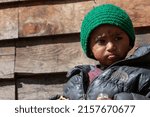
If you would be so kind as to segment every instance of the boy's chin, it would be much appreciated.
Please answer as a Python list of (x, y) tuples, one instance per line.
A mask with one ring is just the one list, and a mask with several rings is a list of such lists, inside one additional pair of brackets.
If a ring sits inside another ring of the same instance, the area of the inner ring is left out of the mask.
[(107, 61), (106, 63), (102, 64), (103, 66), (108, 67), (118, 61), (116, 60), (112, 61)]

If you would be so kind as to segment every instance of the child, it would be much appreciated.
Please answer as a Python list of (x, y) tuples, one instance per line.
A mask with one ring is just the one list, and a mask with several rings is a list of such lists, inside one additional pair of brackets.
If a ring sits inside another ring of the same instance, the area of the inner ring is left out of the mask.
[(112, 4), (105, 4), (96, 7), (91, 10), (85, 17), (82, 23), (80, 37), (81, 45), (85, 54), (90, 58), (94, 59), (99, 61), (99, 65), (94, 66), (92, 65), (83, 65), (77, 66), (68, 72), (67, 76), (69, 80), (65, 85), (63, 94), (67, 99), (76, 100), (86, 99), (90, 100), (97, 99), (101, 100), (106, 99), (125, 99), (129, 100), (134, 99), (149, 99), (150, 89), (150, 46), (140, 47), (142, 48), (137, 49), (133, 55), (126, 59), (125, 58), (129, 51), (133, 48), (135, 40), (135, 35), (133, 25), (131, 20), (128, 15), (124, 10), (119, 7)]

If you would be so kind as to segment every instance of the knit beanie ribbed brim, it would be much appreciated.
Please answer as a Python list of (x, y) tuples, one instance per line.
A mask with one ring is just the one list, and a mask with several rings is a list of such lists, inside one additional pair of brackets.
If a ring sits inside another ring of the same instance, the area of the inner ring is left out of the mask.
[(105, 4), (98, 6), (94, 8), (85, 16), (83, 21), (82, 22), (80, 36), (80, 40), (82, 48), (84, 52), (89, 58), (94, 58), (90, 55), (89, 50), (89, 37), (92, 31), (97, 27), (103, 24), (109, 24), (117, 26), (127, 33), (127, 34), (129, 37), (131, 46), (133, 47), (134, 45), (135, 39), (135, 35), (133, 25), (131, 20), (127, 13), (122, 9), (119, 7), (112, 4)]

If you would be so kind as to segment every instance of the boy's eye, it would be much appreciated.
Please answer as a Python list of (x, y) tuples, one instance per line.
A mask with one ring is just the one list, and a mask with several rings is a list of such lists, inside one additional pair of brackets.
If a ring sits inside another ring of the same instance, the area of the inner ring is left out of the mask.
[(116, 39), (114, 40), (118, 41), (122, 39), (122, 37), (118, 37), (120, 36), (114, 38)]
[(101, 45), (106, 43), (106, 40), (103, 38), (99, 36), (97, 38), (96, 36), (95, 43), (97, 43)]

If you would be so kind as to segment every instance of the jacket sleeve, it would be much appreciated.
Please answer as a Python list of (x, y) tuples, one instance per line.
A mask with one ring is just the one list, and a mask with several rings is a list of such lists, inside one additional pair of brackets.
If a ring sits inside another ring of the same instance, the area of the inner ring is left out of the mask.
[(67, 74), (67, 78), (69, 78), (68, 82), (64, 85), (63, 94), (63, 95), (71, 100), (81, 100), (85, 99), (85, 93), (87, 89), (89, 81), (88, 74), (86, 73), (90, 70), (87, 67), (83, 66), (76, 66), (76, 67), (70, 70)]
[[(135, 82), (130, 82), (133, 83), (129, 85), (132, 86), (127, 89), (133, 89), (131, 88), (136, 89), (137, 89), (137, 94), (135, 91), (133, 94), (132, 90), (129, 94), (129, 92), (125, 92), (119, 93), (114, 95), (114, 99), (119, 100), (150, 100), (150, 78), (148, 73), (144, 73), (144, 70), (142, 70), (141, 73), (140, 72), (137, 76), (135, 75), (136, 76), (131, 79)], [(134, 87), (135, 86), (137, 87)]]
[(114, 96), (114, 100), (150, 100), (149, 96), (147, 95), (148, 96), (144, 96), (139, 94), (133, 93), (129, 93), (124, 92), (117, 94)]

